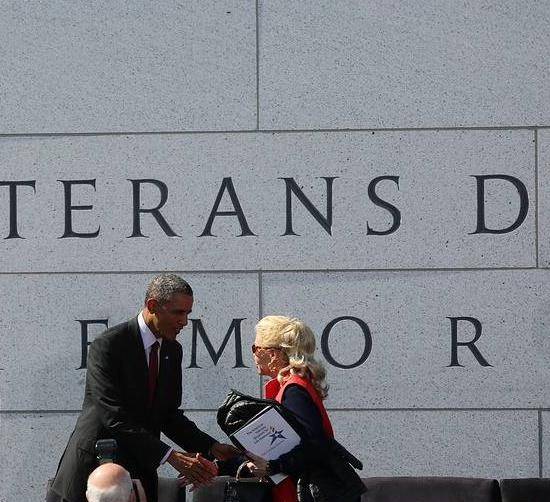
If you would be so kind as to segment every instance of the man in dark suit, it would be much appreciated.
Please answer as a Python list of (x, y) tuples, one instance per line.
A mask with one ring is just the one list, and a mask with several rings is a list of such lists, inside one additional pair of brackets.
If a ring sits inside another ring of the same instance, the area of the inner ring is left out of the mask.
[[(133, 477), (141, 479), (150, 502), (157, 502), (157, 467), (164, 462), (170, 463), (188, 482), (196, 486), (208, 483), (217, 473), (216, 465), (205, 457), (225, 460), (237, 452), (232, 446), (220, 443), (202, 431), (179, 410), (181, 402), (181, 376), (182, 348), (176, 340), (177, 334), (187, 323), (193, 304), (193, 293), (189, 284), (176, 275), (164, 274), (154, 278), (148, 286), (143, 310), (137, 317), (109, 329), (95, 340), (89, 347), (85, 393), (82, 411), (59, 464), (56, 476), (47, 495), (47, 502), (84, 502), (87, 477), (97, 465), (94, 449), (96, 440), (113, 438), (118, 442), (117, 462), (125, 467)], [(160, 440), (160, 431), (164, 434), (190, 454), (174, 450)]]

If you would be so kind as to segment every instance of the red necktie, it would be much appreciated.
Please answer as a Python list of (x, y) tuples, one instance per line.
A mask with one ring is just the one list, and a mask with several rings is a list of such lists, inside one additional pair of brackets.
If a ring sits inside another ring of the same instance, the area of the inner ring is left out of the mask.
[(156, 386), (158, 374), (158, 352), (159, 344), (160, 343), (156, 342), (151, 346), (151, 350), (149, 358), (148, 383), (148, 406), (151, 407), (153, 402)]

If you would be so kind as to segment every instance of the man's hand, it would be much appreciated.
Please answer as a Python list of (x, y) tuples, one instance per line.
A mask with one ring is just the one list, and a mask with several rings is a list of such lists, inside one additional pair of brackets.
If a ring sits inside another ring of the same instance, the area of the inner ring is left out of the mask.
[(195, 488), (209, 483), (217, 475), (218, 471), (217, 466), (212, 462), (204, 458), (198, 453), (185, 453), (173, 450), (166, 461), (182, 475), (181, 479), (183, 484), (188, 484), (192, 483)]
[(230, 444), (225, 444), (217, 442), (211, 447), (210, 451), (214, 457), (215, 457), (219, 460), (227, 460), (242, 453), (238, 449)]

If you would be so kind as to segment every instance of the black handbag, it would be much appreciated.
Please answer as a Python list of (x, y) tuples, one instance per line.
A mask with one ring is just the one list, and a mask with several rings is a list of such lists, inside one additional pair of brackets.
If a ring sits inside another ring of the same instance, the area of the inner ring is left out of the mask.
[(264, 481), (258, 478), (241, 478), (241, 472), (248, 462), (244, 462), (238, 467), (235, 479), (227, 481), (225, 486), (223, 502), (271, 502), (271, 497), (272, 485), (269, 481)]
[(253, 417), (268, 407), (272, 407), (276, 409), (294, 429), (300, 437), (303, 437), (303, 431), (301, 425), (293, 414), (278, 402), (274, 400), (258, 398), (242, 393), (232, 388), (218, 409), (217, 414), (217, 423), (223, 432), (230, 436), (248, 422)]

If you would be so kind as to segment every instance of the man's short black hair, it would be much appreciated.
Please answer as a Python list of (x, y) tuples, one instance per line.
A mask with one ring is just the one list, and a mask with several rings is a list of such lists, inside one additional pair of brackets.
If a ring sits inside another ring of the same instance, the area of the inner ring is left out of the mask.
[(189, 296), (193, 296), (193, 292), (191, 286), (183, 279), (177, 275), (173, 274), (161, 274), (154, 277), (149, 284), (146, 291), (145, 302), (149, 299), (156, 299), (159, 303), (164, 304), (168, 302), (176, 294), (181, 293)]

